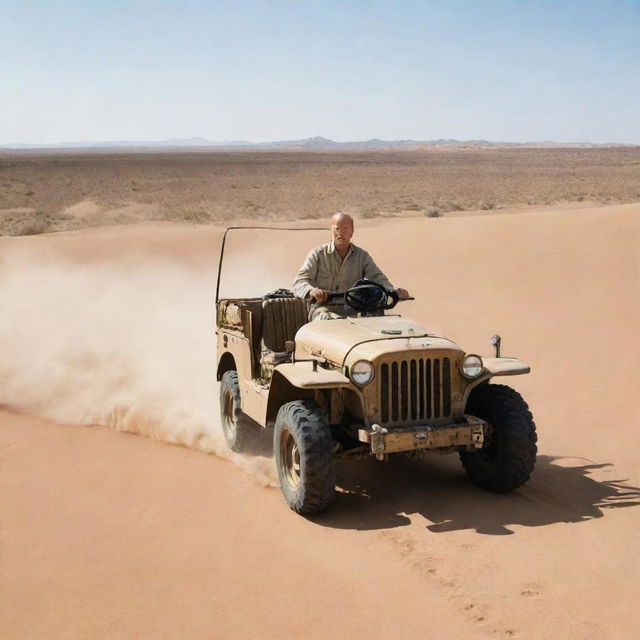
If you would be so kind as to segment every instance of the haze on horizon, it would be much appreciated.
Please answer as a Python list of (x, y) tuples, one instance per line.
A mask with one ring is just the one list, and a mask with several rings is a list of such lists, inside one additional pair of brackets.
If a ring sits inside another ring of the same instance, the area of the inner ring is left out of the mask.
[(640, 143), (640, 0), (545, 0), (526, 4), (512, 0), (426, 2), (361, 0), (346, 3), (333, 0), (155, 1), (5, 0), (0, 7), (0, 143), (57, 143), (65, 141), (160, 140), (197, 136), (216, 141), (245, 140), (262, 142), (323, 136), (340, 142), (376, 138), (388, 140), (479, 139), (516, 142)]

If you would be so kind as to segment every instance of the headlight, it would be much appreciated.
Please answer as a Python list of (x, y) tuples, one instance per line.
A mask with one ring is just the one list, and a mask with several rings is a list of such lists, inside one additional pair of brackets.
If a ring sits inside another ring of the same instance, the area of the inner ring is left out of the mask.
[(362, 360), (355, 363), (351, 368), (350, 372), (352, 381), (359, 385), (366, 385), (374, 378), (374, 369), (370, 362)]
[(483, 368), (483, 363), (481, 357), (477, 355), (473, 354), (469, 354), (463, 359), (462, 366), (462, 372), (465, 377), (472, 379), (476, 378), (481, 375)]

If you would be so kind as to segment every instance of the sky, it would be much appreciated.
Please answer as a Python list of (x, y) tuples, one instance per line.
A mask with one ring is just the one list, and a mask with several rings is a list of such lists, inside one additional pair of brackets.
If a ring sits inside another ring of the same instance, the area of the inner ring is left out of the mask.
[(640, 143), (640, 0), (394, 0), (145, 0), (0, 0), (0, 144), (75, 141), (154, 140), (199, 136), (216, 141), (244, 140), (258, 142), (322, 136), (341, 141), (377, 138), (427, 140), (445, 138), (524, 142), (531, 141)]

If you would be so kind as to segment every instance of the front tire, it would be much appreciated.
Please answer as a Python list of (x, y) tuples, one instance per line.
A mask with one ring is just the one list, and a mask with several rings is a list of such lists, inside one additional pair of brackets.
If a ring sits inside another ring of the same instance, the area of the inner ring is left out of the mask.
[(249, 418), (241, 411), (241, 399), (237, 371), (229, 370), (224, 373), (221, 380), (220, 393), (220, 411), (222, 427), (225, 440), (230, 449), (235, 452), (241, 452), (247, 448), (247, 444), (253, 434)]
[(537, 451), (537, 438), (535, 424), (527, 403), (517, 391), (505, 385), (483, 384), (472, 390), (465, 412), (485, 420), (491, 425), (491, 432), (482, 449), (473, 452), (464, 450), (460, 455), (463, 466), (473, 482), (478, 486), (486, 490), (499, 493), (511, 491), (525, 483), (534, 469)]
[(324, 413), (313, 400), (299, 400), (284, 404), (280, 409), (276, 419), (274, 434), (274, 453), (279, 480), (284, 497), (290, 508), (300, 514), (308, 515), (324, 510), (333, 502), (335, 491), (335, 467), (331, 432)]

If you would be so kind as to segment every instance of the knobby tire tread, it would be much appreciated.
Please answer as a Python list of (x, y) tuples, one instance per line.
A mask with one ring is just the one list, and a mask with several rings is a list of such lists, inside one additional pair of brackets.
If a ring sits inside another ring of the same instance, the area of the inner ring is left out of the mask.
[(235, 409), (235, 442), (230, 442), (228, 438), (227, 433), (223, 430), (226, 442), (232, 451), (240, 453), (245, 450), (252, 435), (252, 428), (246, 415), (242, 412), (241, 405), (241, 398), (237, 370), (228, 370), (223, 375), (221, 380), (220, 399), (220, 406), (221, 420), (225, 420), (222, 414), (224, 410), (223, 406), (225, 390), (228, 389), (233, 394)]
[(498, 438), (498, 450), (492, 461), (488, 462), (481, 451), (475, 452), (461, 452), (460, 456), (463, 466), (475, 484), (489, 491), (499, 493), (511, 491), (525, 483), (529, 478), (534, 468), (537, 454), (537, 440), (536, 429), (533, 417), (526, 402), (519, 393), (507, 385), (493, 384), (484, 384), (472, 390), (466, 412), (489, 421), (498, 433), (493, 436)]
[[(323, 411), (313, 400), (298, 400), (287, 403), (281, 407), (276, 420), (276, 438), (282, 428), (286, 427), (294, 436), (298, 444), (300, 457), (305, 457), (305, 474), (300, 480), (300, 486), (293, 500), (285, 493), (285, 497), (291, 508), (298, 513), (307, 515), (324, 510), (333, 502), (335, 495), (335, 463), (333, 457), (333, 442), (330, 429)], [(274, 445), (274, 452), (278, 461), (280, 460), (280, 448), (277, 441)], [(280, 464), (278, 464), (278, 472), (280, 477)], [(282, 485), (284, 479), (280, 478)]]

